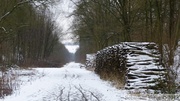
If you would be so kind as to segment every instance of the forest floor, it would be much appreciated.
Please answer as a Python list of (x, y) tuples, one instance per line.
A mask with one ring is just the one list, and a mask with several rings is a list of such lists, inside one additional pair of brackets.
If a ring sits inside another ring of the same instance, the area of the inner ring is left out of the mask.
[(10, 95), (6, 96), (2, 99), (0, 99), (0, 100), (5, 101), (133, 101), (146, 101), (150, 99), (146, 97), (135, 96), (131, 94), (126, 90), (122, 89), (117, 89), (109, 82), (101, 80), (98, 75), (96, 75), (93, 71), (89, 71), (82, 67), (82, 64), (72, 62), (67, 64), (64, 67), (60, 68), (35, 68), (28, 70), (23, 70), (19, 71), (18, 76), (14, 82), (10, 83), (16, 87), (11, 87), (15, 90)]

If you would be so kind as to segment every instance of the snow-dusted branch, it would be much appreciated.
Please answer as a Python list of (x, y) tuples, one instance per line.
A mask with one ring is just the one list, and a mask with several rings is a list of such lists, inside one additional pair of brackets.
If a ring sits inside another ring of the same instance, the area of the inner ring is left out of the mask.
[(6, 31), (6, 29), (4, 27), (0, 27), (0, 29), (2, 29), (5, 33)]
[[(32, 3), (37, 7), (40, 5), (45, 5), (51, 1), (47, 0), (42, 0), (38, 1), (34, 0), (22, 0), (19, 2), (15, 5), (14, 5), (12, 9), (7, 12), (2, 16), (0, 18), (0, 22), (8, 16), (16, 9), (20, 6), (25, 4), (28, 3)], [(38, 4), (38, 5), (35, 4), (39, 3)]]
[(0, 18), (0, 22), (5, 18), (11, 14), (15, 9), (22, 5), (26, 3), (29, 3), (31, 1), (29, 0), (25, 1), (22, 1), (18, 3), (14, 6), (13, 7), (13, 8), (2, 16)]

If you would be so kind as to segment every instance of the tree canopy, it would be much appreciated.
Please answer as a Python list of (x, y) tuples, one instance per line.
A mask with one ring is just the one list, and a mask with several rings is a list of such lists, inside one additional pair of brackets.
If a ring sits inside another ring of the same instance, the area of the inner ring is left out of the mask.
[[(158, 44), (160, 52), (163, 54), (163, 45), (167, 43), (170, 50), (169, 57), (173, 57), (173, 50), (176, 46), (178, 40), (180, 36), (180, 1), (178, 0), (80, 0), (77, 2), (75, 2), (76, 6), (76, 10), (74, 12), (75, 19), (74, 24), (74, 32), (79, 36), (80, 44), (80, 48), (82, 53), (87, 52), (94, 52), (108, 46), (115, 44), (126, 41), (139, 41), (154, 42)], [(169, 64), (173, 64), (171, 60)], [(88, 48), (82, 48), (84, 47), (90, 47)]]

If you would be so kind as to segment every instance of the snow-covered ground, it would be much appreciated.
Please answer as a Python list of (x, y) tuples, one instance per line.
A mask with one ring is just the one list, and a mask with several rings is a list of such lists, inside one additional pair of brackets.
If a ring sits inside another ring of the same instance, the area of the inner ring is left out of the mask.
[(149, 99), (147, 98), (138, 98), (137, 96), (133, 96), (130, 94), (125, 90), (119, 90), (112, 86), (109, 82), (101, 80), (98, 75), (91, 71), (89, 71), (82, 67), (82, 64), (71, 62), (61, 68), (35, 68), (32, 70), (37, 71), (38, 71), (38, 74), (43, 74), (30, 82), (25, 83), (20, 86), (20, 89), (16, 90), (12, 95), (7, 96), (2, 100), (5, 101), (130, 101), (135, 100), (139, 101), (144, 100), (142, 101)]
[(0, 101), (167, 101), (171, 100), (175, 101), (179, 101), (180, 95), (165, 95), (159, 94), (151, 95), (138, 93), (131, 93), (127, 90), (121, 89), (117, 89), (109, 82), (101, 80), (98, 75), (91, 71), (89, 71), (84, 68), (83, 68), (82, 64), (71, 62), (61, 68), (34, 68), (29, 70), (25, 70), (17, 71), (18, 73), (17, 82), (20, 82), (20, 86), (16, 83), (18, 85), (11, 95), (5, 96), (4, 99), (0, 99)]

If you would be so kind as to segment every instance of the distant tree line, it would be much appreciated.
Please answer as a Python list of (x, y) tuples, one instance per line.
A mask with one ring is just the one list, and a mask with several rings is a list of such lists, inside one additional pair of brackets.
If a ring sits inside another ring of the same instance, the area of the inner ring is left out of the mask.
[[(91, 53), (104, 48), (111, 45), (126, 41), (139, 41), (154, 42), (159, 45), (159, 49), (163, 56), (164, 52), (163, 50), (165, 49), (169, 51), (167, 55), (169, 57), (168, 61), (166, 65), (168, 66), (173, 64), (173, 54), (175, 47), (176, 49), (177, 42), (180, 36), (180, 0), (79, 0), (78, 2), (74, 2), (76, 6), (76, 10), (75, 10), (73, 15), (75, 16), (74, 25), (74, 30), (75, 34), (79, 35), (80, 45), (79, 53), (78, 54), (82, 53), (83, 54), (81, 58), (85, 58), (84, 57), (86, 53)], [(164, 47), (165, 43), (167, 47)]]
[[(0, 7), (0, 65), (7, 64), (16, 64), (24, 66), (57, 66), (68, 61), (69, 61), (69, 53), (63, 45), (59, 41), (59, 34), (61, 34), (61, 32), (57, 31), (54, 23), (51, 19), (51, 14), (48, 10), (47, 7), (47, 3), (51, 2), (47, 0), (36, 0), (38, 1), (32, 0), (1, 0)], [(56, 52), (59, 51), (59, 53)]]

